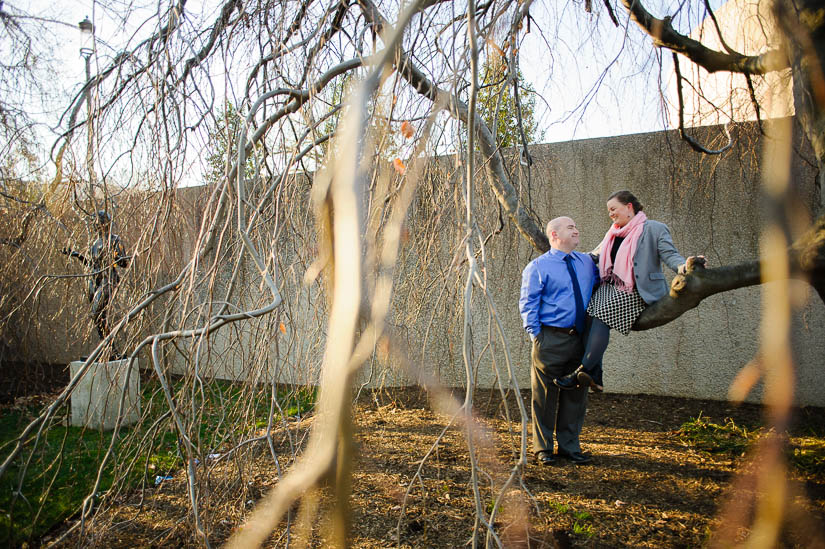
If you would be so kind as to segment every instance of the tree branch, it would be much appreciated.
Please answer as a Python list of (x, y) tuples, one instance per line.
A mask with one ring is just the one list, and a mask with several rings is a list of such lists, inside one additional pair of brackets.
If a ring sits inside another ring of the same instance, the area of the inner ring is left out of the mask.
[[(731, 290), (761, 284), (760, 262), (755, 260), (739, 264), (711, 269), (705, 269), (703, 260), (691, 261), (692, 257), (688, 262), (686, 275), (677, 275), (672, 281), (670, 294), (645, 309), (633, 325), (633, 330), (643, 331), (669, 323), (695, 307), (706, 297)], [(821, 215), (817, 220), (813, 227), (792, 245), (789, 256), (791, 264), (791, 277), (805, 280), (813, 286), (824, 303), (825, 301), (825, 215)]]
[(727, 124), (724, 125), (724, 132), (727, 138), (727, 144), (719, 149), (712, 150), (705, 147), (697, 141), (687, 134), (684, 122), (684, 102), (682, 84), (684, 78), (681, 73), (678, 56), (675, 52), (672, 53), (676, 78), (678, 105), (679, 132), (682, 139), (688, 143), (692, 149), (698, 152), (711, 155), (716, 155), (721, 154), (730, 149), (733, 143)]
[[(499, 202), (518, 230), (535, 249), (543, 253), (549, 250), (550, 246), (543, 229), (521, 205), (516, 191), (505, 169), (502, 155), (495, 143), (492, 134), (481, 116), (476, 112), (474, 119), (475, 132), (483, 157), (488, 182), (491, 186)], [(399, 47), (398, 54), (394, 60), (396, 68), (404, 79), (408, 81), (417, 92), (435, 102), (447, 105), (452, 116), (466, 124), (469, 120), (469, 107), (454, 95), (439, 88), (414, 64), (406, 53)], [(386, 24), (386, 20), (371, 0), (358, 0), (368, 21), (380, 28)], [(529, 2), (520, 7), (521, 13), (525, 15)]]
[(777, 48), (756, 56), (746, 56), (735, 52), (729, 53), (724, 53), (713, 50), (705, 46), (700, 42), (674, 31), (669, 15), (663, 19), (655, 18), (645, 9), (640, 0), (621, 0), (633, 20), (652, 38), (655, 45), (667, 48), (675, 52), (683, 54), (696, 64), (701, 66), (709, 72), (726, 71), (747, 74), (764, 74), (790, 67), (790, 62), (784, 50)]

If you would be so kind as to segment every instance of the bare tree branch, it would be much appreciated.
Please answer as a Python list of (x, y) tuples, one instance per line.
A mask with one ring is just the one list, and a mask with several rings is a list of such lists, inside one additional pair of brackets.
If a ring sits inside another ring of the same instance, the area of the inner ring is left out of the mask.
[(659, 47), (664, 47), (686, 56), (692, 61), (709, 72), (723, 71), (736, 72), (746, 74), (763, 74), (791, 67), (790, 63), (783, 49), (778, 48), (757, 56), (747, 56), (735, 53), (722, 53), (708, 48), (701, 43), (675, 31), (671, 24), (671, 18), (658, 19), (651, 15), (645, 8), (640, 0), (621, 0), (633, 20), (652, 38), (655, 45)]

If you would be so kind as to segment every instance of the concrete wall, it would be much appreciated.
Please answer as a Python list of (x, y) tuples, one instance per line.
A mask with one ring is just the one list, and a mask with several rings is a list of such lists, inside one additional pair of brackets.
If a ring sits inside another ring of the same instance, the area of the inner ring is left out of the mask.
[[(706, 254), (712, 266), (728, 265), (757, 258), (761, 222), (759, 161), (761, 149), (752, 134), (742, 131), (735, 135), (737, 145), (723, 156), (703, 157), (691, 151), (675, 132), (654, 133), (542, 145), (531, 148), (536, 161), (529, 184), (523, 179), (525, 202), (529, 202), (542, 223), (561, 214), (574, 217), (582, 233), (582, 251), (596, 247), (609, 226), (605, 203), (609, 193), (626, 188), (638, 195), (649, 217), (667, 223), (682, 255)], [(741, 368), (753, 358), (759, 347), (762, 287), (752, 287), (713, 296), (677, 320), (659, 328), (623, 336), (614, 332), (605, 359), (606, 391), (624, 393), (642, 393), (725, 400), (730, 382)], [(494, 301), (510, 343), (511, 356), (521, 388), (529, 387), (529, 348), (517, 309), (521, 269), (538, 254), (508, 224), (501, 234), (490, 239), (486, 248), (486, 268)], [(825, 307), (803, 282), (793, 284), (805, 297), (794, 318), (795, 355), (797, 367), (797, 404), (825, 406), (825, 390), (817, 381), (825, 364)], [(456, 272), (443, 304), (430, 296), (424, 296), (435, 315), (425, 351), (415, 355), (423, 367), (438, 371), (448, 385), (463, 385), (466, 375), (460, 348), (460, 302), (464, 271)], [(819, 199), (814, 187), (814, 173), (804, 160), (795, 156), (794, 177), (806, 204), (813, 207)], [(497, 371), (504, 371), (504, 354), (500, 351), (483, 357), (474, 375), (483, 387), (493, 384)], [(490, 329), (486, 303), (476, 298), (474, 316), (477, 354), (487, 340)], [(497, 222), (496, 206), (479, 198), (481, 223), (491, 230)], [(719, 128), (711, 128), (698, 135), (707, 141), (718, 135)], [(421, 349), (423, 341), (414, 335), (409, 347)], [(429, 321), (419, 324), (416, 331), (423, 334)], [(758, 386), (750, 400), (762, 397)]]
[[(754, 125), (735, 128), (735, 144), (725, 155), (709, 157), (696, 154), (672, 131), (534, 146), (531, 150), (536, 162), (529, 173), (519, 173), (516, 178), (523, 202), (543, 224), (559, 214), (573, 216), (582, 232), (582, 251), (596, 247), (608, 227), (605, 199), (614, 190), (630, 189), (640, 198), (649, 217), (667, 223), (682, 255), (705, 254), (713, 267), (756, 259), (761, 221), (759, 161), (762, 155)], [(444, 158), (421, 183), (406, 226), (410, 234), (397, 265), (391, 325), (394, 333), (405, 343), (413, 371), (404, 373), (375, 359), (369, 361), (358, 382), (373, 385), (408, 384), (419, 368), (438, 377), (447, 385), (462, 386), (468, 381), (462, 357), (463, 301), (467, 267), (463, 260), (461, 170)], [(284, 209), (274, 247), (262, 227), (260, 245), (277, 249), (276, 270), (286, 304), (275, 314), (231, 326), (206, 341), (180, 341), (171, 356), (172, 368), (182, 374), (197, 368), (201, 375), (301, 384), (317, 380), (323, 349), (327, 309), (322, 278), (306, 287), (302, 277), (316, 255), (306, 181), (286, 203), (296, 205)], [(605, 358), (606, 391), (725, 399), (731, 379), (758, 352), (762, 287), (753, 287), (711, 297), (679, 319), (661, 328), (624, 336), (614, 333)], [(500, 225), (498, 204), (480, 175), (476, 195), (477, 219), (485, 244), (482, 261), (492, 302), (476, 289), (472, 305), (474, 353), (471, 377), (481, 386), (493, 386), (497, 376), (507, 377), (506, 355), (490, 311), (494, 305), (506, 337), (511, 365), (521, 388), (529, 388), (529, 347), (517, 309), (522, 268), (537, 255), (506, 219)], [(825, 364), (825, 306), (800, 282), (798, 290), (806, 296), (793, 321), (797, 370), (797, 404), (825, 406), (825, 388), (817, 381)], [(228, 296), (234, 307), (255, 308), (269, 300), (253, 266), (243, 263), (235, 270), (240, 245), (225, 242), (217, 259), (223, 267), (214, 281), (204, 281), (184, 314), (188, 328), (198, 323), (199, 303), (226, 299), (225, 288), (234, 280), (233, 292)], [(180, 228), (166, 254), (174, 260), (157, 263), (169, 279), (180, 267), (196, 239), (206, 199), (189, 189), (177, 204)], [(53, 358), (72, 360), (78, 344), (72, 333), (40, 335), (33, 328), (28, 347)], [(813, 209), (819, 202), (812, 169), (802, 157), (794, 156), (794, 179), (805, 205)], [(707, 143), (720, 138), (720, 128), (696, 129), (696, 137)], [(760, 398), (758, 389), (750, 399)]]

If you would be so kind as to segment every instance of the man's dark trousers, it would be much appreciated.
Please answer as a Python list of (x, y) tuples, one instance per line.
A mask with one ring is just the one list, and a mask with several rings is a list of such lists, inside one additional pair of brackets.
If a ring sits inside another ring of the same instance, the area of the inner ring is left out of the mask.
[(553, 384), (553, 379), (569, 374), (580, 365), (584, 350), (582, 336), (552, 330), (546, 326), (542, 326), (541, 332), (533, 342), (531, 377), (532, 400), (533, 452), (553, 451), (554, 430), (557, 444), (561, 453), (571, 454), (581, 451), (579, 440), (586, 408), (588, 387), (581, 387), (571, 390), (562, 391)]

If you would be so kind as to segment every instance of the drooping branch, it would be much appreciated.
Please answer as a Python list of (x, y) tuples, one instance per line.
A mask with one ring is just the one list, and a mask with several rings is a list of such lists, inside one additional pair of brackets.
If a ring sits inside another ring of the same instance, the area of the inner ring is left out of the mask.
[(818, 179), (821, 201), (819, 206), (824, 206), (825, 193), (821, 193), (825, 186), (825, 22), (821, 0), (799, 0), (794, 2), (777, 1), (774, 7), (778, 22), (787, 42), (793, 77), (795, 113), (816, 155), (819, 170)]
[[(517, 193), (504, 167), (504, 160), (487, 125), (479, 113), (475, 113), (474, 122), (475, 135), (482, 153), (487, 179), (497, 199), (520, 233), (535, 249), (543, 253), (551, 248), (542, 227), (529, 214), (520, 203)], [(407, 54), (399, 47), (395, 60), (396, 68), (404, 79), (408, 81), (417, 92), (433, 101), (447, 106), (451, 114), (466, 125), (469, 120), (469, 110), (467, 105), (456, 96), (438, 87), (415, 65)], [(371, 0), (358, 0), (368, 21), (379, 28), (386, 25), (386, 20)], [(525, 15), (530, 2), (526, 2), (519, 8), (521, 14)]]
[(726, 71), (747, 74), (763, 74), (791, 67), (785, 50), (779, 48), (770, 50), (760, 55), (752, 56), (743, 55), (735, 52), (729, 53), (723, 53), (709, 48), (700, 42), (679, 33), (672, 28), (670, 16), (659, 20), (648, 12), (639, 0), (621, 0), (630, 15), (632, 20), (638, 24), (644, 32), (651, 36), (656, 46), (663, 47), (684, 55), (696, 64), (701, 66), (709, 72)]
[(45, 207), (41, 204), (36, 205), (26, 213), (21, 222), (21, 229), (18, 235), (14, 237), (0, 238), (0, 244), (7, 245), (19, 249), (26, 240), (28, 236), (29, 228), (32, 220), (37, 212), (45, 209)]
[(713, 155), (721, 154), (730, 149), (733, 143), (727, 124), (723, 128), (728, 142), (720, 149), (712, 150), (705, 147), (689, 135), (686, 131), (684, 120), (684, 102), (682, 84), (684, 79), (680, 69), (678, 56), (674, 51), (673, 55), (674, 68), (676, 76), (676, 82), (678, 105), (679, 132), (682, 139), (688, 143), (693, 150), (701, 153)]

